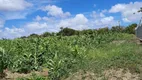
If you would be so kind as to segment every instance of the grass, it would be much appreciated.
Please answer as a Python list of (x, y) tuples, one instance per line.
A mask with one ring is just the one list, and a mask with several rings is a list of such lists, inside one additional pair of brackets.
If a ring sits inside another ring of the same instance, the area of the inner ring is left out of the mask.
[(89, 56), (92, 57), (92, 60), (88, 62), (90, 63), (89, 68), (89, 69), (95, 72), (96, 73), (101, 72), (101, 71), (114, 68), (115, 69), (121, 68), (124, 69), (128, 69), (133, 73), (140, 73), (140, 69), (142, 64), (142, 46), (136, 43), (137, 42), (130, 41), (133, 39), (133, 35), (130, 35), (130, 37), (126, 37), (126, 39), (122, 39), (105, 44), (102, 46), (98, 48), (91, 49), (89, 52)]

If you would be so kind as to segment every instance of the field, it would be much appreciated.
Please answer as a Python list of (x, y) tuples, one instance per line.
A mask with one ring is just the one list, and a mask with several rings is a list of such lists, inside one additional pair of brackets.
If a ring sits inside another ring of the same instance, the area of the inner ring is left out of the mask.
[(141, 73), (142, 69), (142, 48), (141, 44), (137, 44), (140, 42), (136, 39), (135, 35), (131, 34), (115, 32), (106, 32), (108, 33), (98, 34), (83, 35), (65, 36), (53, 36), (45, 38), (40, 38), (36, 37), (32, 38), (27, 38), (23, 39), (19, 38), (11, 40), (6, 39), (0, 40), (0, 59), (1, 57), (0, 66), (0, 72), (1, 76), (4, 80), (9, 75), (5, 76), (2, 76), (3, 75), (9, 73), (12, 75), (16, 73), (20, 75), (20, 74), (27, 75), (22, 77), (18, 76), (13, 77), (8, 77), (11, 80), (15, 79), (16, 80), (122, 80), (139, 80)]

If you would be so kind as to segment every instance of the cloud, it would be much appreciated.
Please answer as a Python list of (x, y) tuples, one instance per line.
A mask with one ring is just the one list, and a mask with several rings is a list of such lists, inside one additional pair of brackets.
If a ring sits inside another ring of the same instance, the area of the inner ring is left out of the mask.
[(58, 25), (58, 27), (69, 27), (70, 28), (79, 30), (86, 29), (88, 28), (87, 23), (88, 23), (88, 19), (82, 14), (77, 14), (74, 18), (64, 19), (66, 20), (61, 20)]
[(51, 23), (56, 21), (55, 20), (56, 18), (44, 16), (45, 17), (42, 17), (38, 15), (37, 15), (35, 19), (33, 20), (38, 22), (47, 21)]
[(125, 22), (132, 22), (126, 18), (121, 19)]
[(142, 13), (138, 13), (134, 14), (133, 13), (137, 12), (140, 8), (142, 4), (142, 2), (131, 2), (128, 4), (117, 4), (111, 7), (112, 8), (108, 11), (111, 13), (121, 13), (122, 17), (122, 20), (125, 22), (131, 22), (139, 20), (142, 14)]
[(91, 17), (96, 18), (98, 18), (105, 17), (104, 12), (105, 11), (103, 11), (99, 13), (95, 11), (93, 11), (91, 15)]
[(64, 28), (66, 27), (71, 28), (77, 30), (89, 29), (91, 28), (96, 29), (100, 28), (109, 27), (113, 26), (117, 24), (117, 21), (113, 18), (115, 17), (109, 16), (103, 16), (103, 17), (99, 15), (101, 13), (97, 13), (98, 17), (97, 18), (91, 17), (93, 18), (88, 18), (83, 14), (77, 14), (73, 17), (64, 18), (60, 19), (53, 18), (45, 16), (45, 17), (36, 16), (36, 18), (31, 22), (26, 23), (24, 26), (22, 26), (19, 28), (14, 27), (10, 28), (6, 28), (0, 32), (1, 33), (0, 38), (4, 37), (9, 38), (14, 38), (22, 36), (27, 36), (33, 33), (37, 34), (41, 34), (47, 31), (50, 32), (58, 32), (60, 29), (60, 27), (64, 27)]
[(39, 15), (37, 16), (36, 16), (35, 20), (38, 21), (42, 20), (42, 19)]
[(54, 17), (63, 17), (61, 18), (67, 17), (71, 15), (69, 12), (65, 12), (65, 14), (62, 9), (63, 8), (58, 7), (54, 5), (47, 5), (49, 6), (44, 6), (46, 7), (42, 8), (43, 11), (47, 11), (47, 14)]
[(5, 20), (4, 20), (0, 18), (0, 28), (4, 27)]
[(108, 27), (116, 26), (117, 24), (117, 20), (114, 20), (116, 19), (112, 16), (107, 16), (105, 15), (107, 11), (105, 8), (105, 10), (97, 11), (99, 12), (95, 11), (92, 11), (91, 16), (91, 20), (90, 18), (88, 24), (89, 28), (97, 29), (101, 28)]
[(2, 12), (3, 15), (6, 20), (19, 19), (25, 19), (26, 17), (30, 12), (22, 11), (18, 11), (20, 12)]
[(32, 6), (32, 4), (24, 0), (0, 0), (0, 11), (20, 11)]
[[(37, 34), (41, 34), (48, 31), (49, 32), (58, 32), (60, 29), (60, 27), (68, 27), (76, 30), (91, 29), (95, 29), (107, 27), (111, 27), (117, 25), (117, 22), (113, 16), (108, 15), (108, 10), (104, 9), (104, 10), (97, 11), (93, 11), (87, 15), (82, 13), (74, 15), (72, 15), (72, 17), (70, 12), (64, 12), (61, 8), (54, 5), (50, 5), (42, 7), (42, 10), (46, 12), (48, 14), (44, 16), (43, 16), (39, 14), (33, 19), (32, 20), (17, 28), (18, 27), (4, 27), (0, 29), (0, 38), (4, 37), (7, 38), (14, 38), (23, 36), (27, 36), (33, 33)], [(8, 21), (8, 19), (22, 18), (26, 18), (25, 16), (31, 11), (27, 10), (24, 10), (22, 11), (11, 11), (11, 13), (7, 13), (6, 11), (5, 17)], [(0, 19), (0, 26), (5, 24), (3, 23)], [(128, 21), (127, 16), (126, 19), (124, 17), (124, 21)], [(109, 12), (114, 13), (116, 12), (111, 12), (111, 11)], [(4, 12), (3, 13), (4, 15)], [(12, 14), (13, 13), (15, 14)]]
[(26, 24), (24, 28), (29, 29), (27, 30), (34, 31), (35, 30), (47, 28), (47, 24), (45, 23), (41, 23), (41, 24), (38, 22), (32, 22), (27, 24)]
[(0, 11), (1, 15), (6, 19), (4, 20), (18, 19), (25, 19), (27, 15), (33, 11), (34, 10), (30, 10), (33, 8), (33, 4), (28, 2), (25, 0), (0, 0)]
[(10, 38), (10, 39), (23, 36), (25, 33), (24, 29), (20, 28), (13, 27), (11, 28), (6, 27), (5, 29), (4, 27), (4, 29), (0, 31), (0, 38)]
[(105, 17), (101, 17), (97, 19), (94, 19), (90, 20), (90, 24), (89, 25), (94, 29), (95, 28), (96, 29), (100, 28), (109, 27), (116, 26), (117, 25), (117, 21), (113, 18), (115, 17), (109, 16)]

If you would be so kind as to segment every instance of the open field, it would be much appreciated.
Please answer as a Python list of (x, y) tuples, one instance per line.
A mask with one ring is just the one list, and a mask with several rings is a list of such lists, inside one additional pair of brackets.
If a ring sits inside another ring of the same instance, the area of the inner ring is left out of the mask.
[[(108, 32), (109, 33), (99, 34), (84, 35), (76, 36), (53, 36), (45, 38), (30, 38), (9, 40), (5, 39), (6, 40), (0, 40), (0, 48), (1, 46), (0, 54), (1, 62), (0, 69), (1, 73), (6, 73), (7, 75), (2, 77), (8, 78), (11, 80), (15, 79), (16, 80), (139, 80), (141, 75), (142, 67), (142, 47), (138, 40), (136, 39), (135, 35), (131, 34), (122, 33)], [(14, 74), (19, 75), (14, 77)], [(17, 78), (19, 77), (26, 77), (24, 78)], [(12, 77), (10, 76), (9, 75), (13, 75)]]

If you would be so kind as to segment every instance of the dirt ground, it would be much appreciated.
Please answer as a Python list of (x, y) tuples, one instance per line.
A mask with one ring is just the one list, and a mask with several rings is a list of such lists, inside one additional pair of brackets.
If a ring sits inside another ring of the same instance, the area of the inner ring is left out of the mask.
[(43, 76), (47, 77), (48, 75), (48, 70), (44, 70), (40, 72), (34, 71), (33, 71), (30, 73), (25, 74), (23, 73), (19, 74), (21, 73), (13, 73), (7, 70), (4, 70), (4, 73), (6, 73), (2, 75), (6, 76), (4, 78), (0, 78), (0, 80), (16, 80), (14, 79), (19, 78), (26, 77), (27, 78), (34, 74), (36, 74), (38, 76)]
[(138, 74), (133, 74), (129, 72), (131, 71), (127, 70), (120, 69), (116, 70), (110, 69), (111, 70), (107, 70), (103, 72), (103, 75), (99, 76), (91, 72), (88, 72), (80, 71), (74, 74), (65, 80), (141, 80), (140, 77), (140, 75)]

